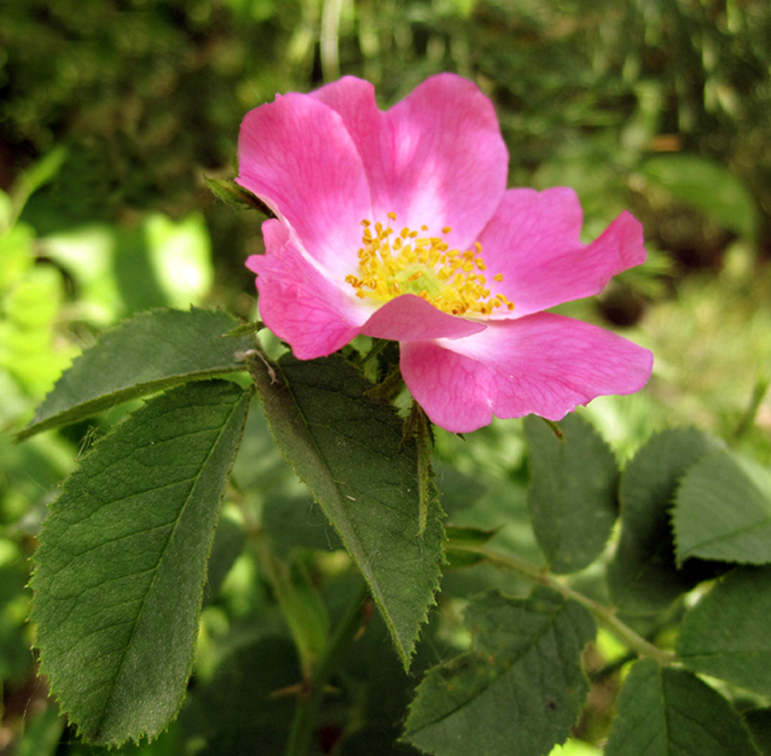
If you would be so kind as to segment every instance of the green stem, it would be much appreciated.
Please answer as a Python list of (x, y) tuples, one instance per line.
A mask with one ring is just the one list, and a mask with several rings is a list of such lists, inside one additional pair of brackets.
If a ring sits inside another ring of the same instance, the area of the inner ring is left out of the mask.
[(363, 607), (369, 592), (365, 582), (357, 593), (320, 656), (310, 679), (306, 681), (305, 688), (298, 700), (287, 746), (284, 756), (307, 756), (315, 730), (324, 694), (324, 689), (344, 650), (360, 628)]
[(674, 661), (674, 654), (657, 647), (639, 635), (618, 618), (613, 610), (576, 591), (564, 582), (551, 575), (546, 571), (518, 558), (495, 551), (484, 545), (480, 546), (460, 543), (451, 543), (452, 548), (482, 555), (487, 561), (496, 566), (514, 571), (536, 582), (547, 586), (561, 593), (565, 598), (575, 601), (588, 609), (598, 623), (610, 632), (627, 647), (642, 657), (651, 657), (664, 667)]
[(767, 376), (762, 376), (756, 381), (749, 404), (742, 417), (733, 436), (737, 440), (741, 439), (752, 427), (755, 422), (758, 411), (769, 388), (769, 380)]

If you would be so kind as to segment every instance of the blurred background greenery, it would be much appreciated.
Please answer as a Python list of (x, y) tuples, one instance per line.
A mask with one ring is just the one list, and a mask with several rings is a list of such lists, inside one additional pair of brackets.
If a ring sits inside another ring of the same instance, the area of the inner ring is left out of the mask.
[[(247, 319), (255, 317), (254, 278), (242, 267), (247, 254), (261, 249), (258, 213), (238, 212), (212, 198), (202, 177), (232, 177), (238, 128), (244, 113), (284, 91), (306, 91), (346, 73), (374, 82), (382, 108), (390, 106), (430, 74), (452, 70), (475, 81), (494, 101), (511, 154), (510, 186), (575, 187), (586, 212), (586, 239), (593, 238), (624, 208), (644, 222), (650, 262), (616, 280), (598, 300), (567, 305), (561, 310), (618, 329), (656, 353), (655, 377), (641, 396), (596, 400), (588, 413), (624, 458), (653, 430), (668, 424), (697, 423), (767, 463), (771, 460), (771, 406), (765, 396), (771, 361), (771, 7), (764, 0), (161, 0), (5, 0), (0, 6), (0, 435), (0, 691), (5, 701), (0, 753), (54, 754), (63, 727), (34, 673), (26, 584), (35, 535), (57, 485), (89, 445), (122, 412), (14, 446), (11, 434), (24, 426), (63, 368), (104, 329), (135, 312), (154, 307), (220, 306)], [(440, 433), (438, 455), (467, 474), (515, 487), (521, 500), (523, 448), (519, 422), (496, 423), (464, 444)], [(264, 467), (264, 427), (252, 437)]]

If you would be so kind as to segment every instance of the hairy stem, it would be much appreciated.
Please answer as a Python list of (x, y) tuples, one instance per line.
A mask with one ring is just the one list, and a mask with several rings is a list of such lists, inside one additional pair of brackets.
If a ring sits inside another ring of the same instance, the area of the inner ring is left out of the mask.
[(575, 601), (588, 609), (598, 623), (611, 633), (627, 647), (640, 656), (652, 658), (662, 665), (669, 665), (674, 659), (674, 654), (657, 647), (636, 633), (616, 616), (614, 610), (599, 603), (575, 590), (567, 584), (544, 570), (518, 558), (498, 552), (485, 545), (475, 545), (452, 542), (452, 548), (478, 554), (495, 566), (512, 570), (530, 579), (560, 592), (565, 598)]

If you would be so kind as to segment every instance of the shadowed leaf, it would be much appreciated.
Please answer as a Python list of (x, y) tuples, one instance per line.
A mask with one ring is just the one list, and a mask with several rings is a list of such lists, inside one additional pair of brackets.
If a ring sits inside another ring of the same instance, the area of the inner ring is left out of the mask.
[(276, 441), (286, 458), (314, 495), (362, 572), (391, 633), (404, 666), (408, 666), (419, 632), (438, 585), (444, 535), (438, 498), (435, 493), (430, 503), (426, 530), (419, 536), (418, 454), (414, 440), (402, 437), (402, 423), (393, 407), (373, 401), (364, 394), (371, 385), (354, 367), (337, 356), (311, 361), (299, 361), (286, 354), (278, 364), (279, 381), (273, 382), (267, 365), (254, 359), (250, 369), (261, 395), (265, 413)]
[(187, 384), (151, 400), (97, 444), (67, 482), (44, 525), (32, 583), (34, 589), (33, 620), (37, 622), (42, 668), (65, 712), (88, 740), (117, 744), (146, 735), (152, 737), (164, 729), (179, 710), (190, 671), (210, 547), (226, 480), (239, 444), (251, 394), (230, 381), (209, 381)]
[(538, 587), (528, 599), (512, 599), (494, 590), (476, 598), (467, 609), (467, 624), (474, 636), (473, 650), (429, 671), (419, 687), (406, 724), (405, 739), (427, 752), (448, 756), (540, 756), (566, 740), (584, 702), (588, 687), (581, 670), (580, 656), (584, 647), (595, 635), (594, 624), (586, 609), (551, 590)]

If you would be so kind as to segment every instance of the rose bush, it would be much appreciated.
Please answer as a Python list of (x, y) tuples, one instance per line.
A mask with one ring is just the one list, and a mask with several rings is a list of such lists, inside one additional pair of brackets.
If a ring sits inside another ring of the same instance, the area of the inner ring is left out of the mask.
[(651, 375), (652, 353), (606, 330), (544, 311), (560, 303), (599, 293), (613, 276), (645, 260), (641, 224), (625, 211), (590, 245), (579, 243), (583, 215), (575, 193), (568, 188), (507, 190), (508, 155), (491, 102), (471, 82), (449, 73), (430, 78), (386, 113), (377, 108), (372, 84), (349, 76), (307, 95), (290, 93), (246, 114), (239, 136), (239, 184), (260, 198), (277, 216), (263, 223), (266, 254), (250, 256), (246, 265), (257, 274), (260, 318), (304, 360), (332, 354), (359, 334), (399, 341), (401, 373), (409, 390), (434, 423), (452, 432), (468, 432), (489, 423), (494, 415), (505, 419), (533, 413), (555, 420), (599, 395), (632, 393), (640, 389)]

